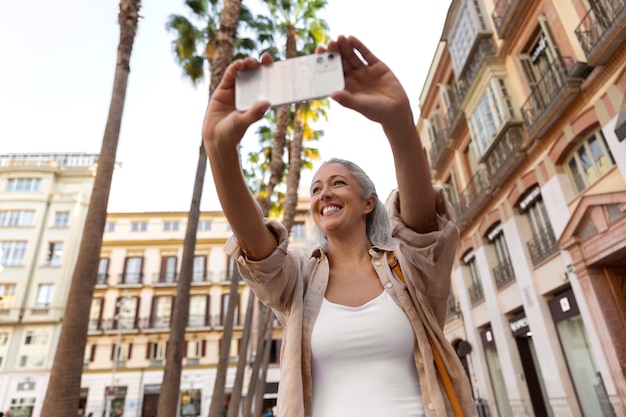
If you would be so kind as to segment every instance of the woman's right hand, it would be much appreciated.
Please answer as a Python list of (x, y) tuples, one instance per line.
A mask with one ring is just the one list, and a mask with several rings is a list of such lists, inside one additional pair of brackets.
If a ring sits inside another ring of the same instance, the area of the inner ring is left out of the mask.
[(269, 102), (263, 101), (257, 102), (248, 110), (244, 112), (238, 111), (235, 106), (235, 82), (238, 71), (255, 68), (260, 65), (272, 63), (272, 57), (264, 53), (260, 61), (253, 58), (238, 60), (229, 65), (221, 81), (210, 98), (202, 128), (202, 135), (205, 146), (211, 145), (218, 146), (232, 146), (236, 148), (249, 126), (255, 122), (261, 119), (270, 106)]

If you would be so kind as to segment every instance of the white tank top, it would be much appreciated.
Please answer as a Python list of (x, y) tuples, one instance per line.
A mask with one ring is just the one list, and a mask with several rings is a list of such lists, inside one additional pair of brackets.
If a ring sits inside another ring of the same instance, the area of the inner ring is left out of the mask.
[(383, 291), (379, 296), (359, 307), (351, 307), (332, 303), (324, 299), (312, 332), (313, 417), (421, 417), (425, 415), (413, 353), (414, 347), (414, 335), (408, 318), (387, 292)]

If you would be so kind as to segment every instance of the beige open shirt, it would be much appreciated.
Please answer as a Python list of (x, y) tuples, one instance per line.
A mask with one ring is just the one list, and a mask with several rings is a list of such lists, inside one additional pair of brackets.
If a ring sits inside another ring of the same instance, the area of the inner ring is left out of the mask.
[[(459, 359), (442, 331), (447, 312), (447, 302), (450, 291), (450, 277), (460, 234), (454, 220), (453, 211), (442, 188), (435, 187), (438, 230), (427, 234), (419, 234), (408, 228), (400, 218), (399, 194), (393, 191), (387, 202), (394, 237), (398, 242), (395, 248), (371, 247), (370, 252), (373, 265), (383, 286), (403, 309), (410, 320), (416, 339), (414, 355), (427, 417), (454, 416), (445, 392), (439, 380), (427, 336), (427, 331), (439, 348), (466, 416), (477, 415), (468, 380)], [(309, 253), (288, 249), (288, 235), (286, 229), (278, 222), (266, 218), (267, 226), (277, 238), (278, 246), (266, 259), (255, 261), (248, 260), (234, 237), (227, 242), (226, 251), (238, 261), (241, 274), (261, 301), (272, 308), (284, 327), (283, 341), (281, 349), (281, 370), (277, 408), (279, 417), (310, 417), (312, 412), (311, 347), (312, 330), (323, 300), (329, 277), (328, 257), (318, 248)], [(396, 278), (387, 262), (387, 252), (394, 250), (406, 279), (406, 285)]]

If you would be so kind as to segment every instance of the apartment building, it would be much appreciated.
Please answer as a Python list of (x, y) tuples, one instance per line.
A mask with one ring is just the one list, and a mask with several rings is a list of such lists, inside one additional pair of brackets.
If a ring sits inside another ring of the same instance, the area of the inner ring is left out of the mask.
[[(80, 407), (98, 416), (107, 411), (112, 415), (121, 409), (124, 416), (155, 416), (163, 375), (171, 319), (175, 300), (187, 219), (186, 212), (151, 212), (147, 213), (110, 213), (107, 218), (102, 247), (97, 284), (93, 298), (87, 347), (85, 352)], [(199, 222), (192, 279), (189, 323), (186, 330), (179, 412), (179, 416), (207, 416), (212, 396), (224, 327), (224, 322), (230, 299), (230, 280), (239, 278), (234, 260), (225, 254), (224, 245), (232, 233), (222, 212), (202, 212)], [(249, 291), (242, 280), (239, 287), (238, 305), (230, 353), (231, 361), (226, 383), (227, 394), (233, 385)], [(274, 406), (279, 378), (278, 359), (281, 331), (278, 326), (274, 331), (266, 391), (266, 405)], [(312, 235), (312, 225), (304, 208), (297, 217), (291, 235), (292, 245), (306, 246), (306, 239)]]
[(72, 275), (93, 184), (98, 155), (88, 154), (0, 154), (0, 411), (13, 410), (13, 415), (24, 416), (38, 415), (45, 392), (59, 334)]
[(418, 128), (426, 146), (435, 181), (446, 188), (457, 212), (462, 237), (452, 278), (465, 334), (472, 348), (467, 360), (475, 397), (484, 404), (483, 412), (491, 416), (626, 416), (626, 134), (626, 2), (622, 0), (454, 0), (451, 4), (438, 48), (421, 94)]

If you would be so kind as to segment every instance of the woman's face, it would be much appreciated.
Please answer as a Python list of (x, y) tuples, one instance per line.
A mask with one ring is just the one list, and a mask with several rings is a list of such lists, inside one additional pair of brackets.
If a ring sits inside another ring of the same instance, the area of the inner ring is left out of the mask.
[(335, 231), (353, 227), (364, 227), (366, 215), (374, 208), (374, 197), (364, 200), (361, 195), (361, 188), (356, 178), (348, 168), (339, 163), (327, 163), (322, 166), (314, 176), (310, 190), (311, 199), (310, 206), (313, 219), (322, 232), (328, 235)]

